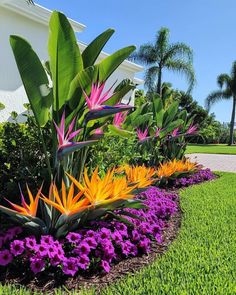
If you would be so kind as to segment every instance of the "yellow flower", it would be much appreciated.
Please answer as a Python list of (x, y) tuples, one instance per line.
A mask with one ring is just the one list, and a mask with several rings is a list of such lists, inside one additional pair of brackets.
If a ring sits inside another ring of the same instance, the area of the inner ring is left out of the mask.
[(150, 167), (148, 169), (145, 165), (139, 166), (133, 166), (125, 165), (120, 167), (115, 171), (118, 173), (125, 172), (126, 176), (127, 176), (128, 182), (137, 184), (137, 188), (144, 188), (151, 185), (155, 180), (153, 178), (156, 173), (155, 169)]
[[(67, 192), (66, 187), (64, 181), (62, 181), (61, 196), (60, 195), (57, 188), (55, 184), (52, 184), (50, 192), (48, 198), (43, 195), (41, 196), (42, 200), (46, 203), (57, 209), (61, 213), (69, 216), (75, 214), (84, 210), (88, 207), (89, 201), (88, 199), (83, 197), (84, 193), (83, 191), (79, 191), (75, 196), (74, 191), (74, 184), (71, 184), (67, 195)], [(54, 199), (53, 201), (52, 199), (52, 195)]]

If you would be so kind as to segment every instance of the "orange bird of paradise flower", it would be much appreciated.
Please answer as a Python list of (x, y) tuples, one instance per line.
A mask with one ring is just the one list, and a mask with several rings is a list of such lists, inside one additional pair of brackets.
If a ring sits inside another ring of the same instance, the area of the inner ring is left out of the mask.
[[(83, 191), (79, 191), (75, 196), (74, 185), (75, 184), (71, 184), (67, 195), (67, 190), (64, 181), (62, 181), (61, 192), (61, 197), (60, 195), (57, 188), (55, 184), (52, 184), (50, 190), (49, 197), (42, 195), (41, 198), (44, 202), (51, 206), (55, 208), (61, 213), (70, 216), (74, 214), (78, 213), (84, 210), (88, 207), (89, 201), (88, 199), (83, 197), (84, 193)], [(54, 198), (54, 200), (52, 200), (52, 195)]]
[(20, 187), (21, 201), (21, 206), (13, 203), (6, 199), (7, 202), (11, 205), (15, 212), (16, 212), (22, 215), (33, 217), (35, 217), (37, 214), (39, 200), (42, 188), (42, 185), (41, 187), (37, 193), (36, 197), (34, 198), (27, 184), (27, 190), (30, 202), (29, 205), (26, 202), (23, 194), (21, 189)]
[(134, 197), (131, 193), (137, 186), (136, 185), (130, 186), (127, 181), (126, 177), (118, 178), (114, 178), (115, 169), (109, 170), (108, 171), (104, 178), (100, 178), (98, 174), (98, 168), (96, 168), (91, 177), (91, 180), (88, 176), (87, 168), (84, 172), (84, 183), (82, 184), (78, 181), (72, 176), (68, 174), (67, 175), (79, 190), (84, 191), (84, 195), (89, 201), (91, 206), (95, 206), (102, 205), (113, 202), (118, 200), (129, 199)]

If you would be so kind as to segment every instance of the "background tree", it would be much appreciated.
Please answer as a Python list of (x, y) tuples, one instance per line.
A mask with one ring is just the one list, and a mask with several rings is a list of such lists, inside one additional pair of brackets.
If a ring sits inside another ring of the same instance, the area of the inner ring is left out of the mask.
[(183, 74), (185, 75), (188, 81), (189, 85), (189, 90), (191, 90), (194, 84), (195, 80), (195, 76), (192, 63), (193, 59), (193, 53), (191, 48), (185, 44), (180, 42), (171, 44), (169, 41), (169, 28), (161, 28), (158, 32), (155, 39), (154, 43), (149, 43), (142, 45), (132, 56), (132, 58), (135, 62), (136, 60), (143, 64), (147, 67), (145, 75), (145, 85), (149, 92), (155, 92), (162, 96), (162, 78), (164, 69)]
[(206, 106), (208, 110), (209, 110), (212, 105), (219, 101), (226, 100), (233, 98), (233, 102), (231, 118), (230, 125), (230, 134), (229, 143), (227, 144), (231, 145), (234, 144), (234, 131), (235, 117), (236, 97), (236, 61), (234, 61), (232, 66), (231, 73), (230, 75), (226, 74), (222, 74), (217, 77), (217, 82), (220, 89), (212, 92), (206, 99)]

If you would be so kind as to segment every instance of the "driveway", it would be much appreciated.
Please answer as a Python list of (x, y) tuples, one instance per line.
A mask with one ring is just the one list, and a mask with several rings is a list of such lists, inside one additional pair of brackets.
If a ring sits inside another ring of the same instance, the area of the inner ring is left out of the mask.
[(236, 155), (232, 155), (212, 154), (201, 154), (195, 153), (197, 154), (189, 154), (185, 156), (189, 158), (193, 161), (195, 161), (202, 165), (206, 168), (209, 168), (214, 171), (234, 172), (236, 172)]

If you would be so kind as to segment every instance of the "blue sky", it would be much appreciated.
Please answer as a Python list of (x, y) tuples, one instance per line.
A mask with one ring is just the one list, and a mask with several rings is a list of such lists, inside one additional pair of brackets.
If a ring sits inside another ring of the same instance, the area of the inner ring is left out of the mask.
[[(38, 3), (50, 9), (54, 9), (62, 11), (68, 16), (86, 25), (86, 30), (79, 37), (80, 41), (89, 42), (101, 32), (110, 27), (114, 28), (117, 32), (109, 42), (105, 49), (109, 53), (128, 45), (133, 44), (137, 46), (153, 40), (156, 33), (161, 27), (168, 27), (171, 32), (171, 41), (175, 42), (179, 41), (184, 42), (190, 46), (194, 51), (194, 64), (197, 80), (197, 84), (193, 91), (193, 97), (202, 105), (204, 105), (204, 100), (210, 91), (217, 89), (216, 78), (218, 74), (230, 72), (232, 63), (236, 58), (236, 19), (235, 15), (236, 7), (236, 0), (172, 0), (148, 0), (144, 1), (138, 0), (86, 0), (72, 0), (68, 1), (62, 0), (37, 0)], [(219, 103), (213, 107), (211, 111), (215, 112), (217, 119), (223, 122), (229, 121), (231, 112), (231, 101)], [(184, 77), (177, 77), (176, 75), (165, 73), (164, 80), (172, 83), (175, 88), (186, 90), (187, 86)]]

